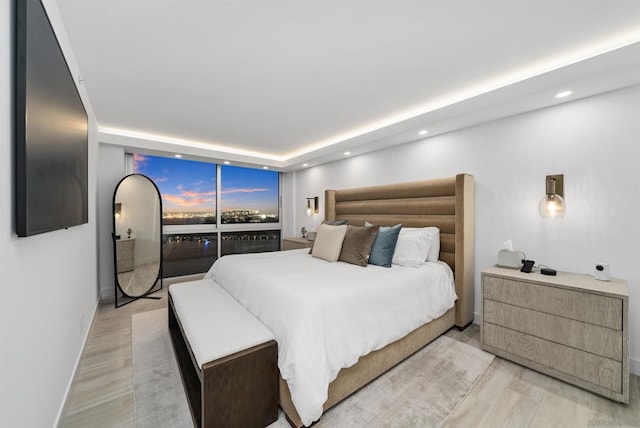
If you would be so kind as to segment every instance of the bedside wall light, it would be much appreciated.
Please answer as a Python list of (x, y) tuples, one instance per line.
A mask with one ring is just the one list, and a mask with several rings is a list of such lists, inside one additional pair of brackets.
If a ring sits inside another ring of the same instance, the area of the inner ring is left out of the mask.
[(566, 205), (563, 196), (564, 196), (563, 187), (563, 174), (553, 175), (546, 176), (546, 194), (540, 201), (538, 209), (540, 214), (543, 218), (563, 218), (566, 212)]
[(115, 206), (114, 215), (116, 219), (120, 219), (122, 211), (122, 204), (120, 203), (115, 203)]
[(307, 202), (306, 211), (306, 216), (310, 216), (315, 213), (319, 213), (319, 197), (315, 196), (317, 197), (314, 197), (306, 198)]

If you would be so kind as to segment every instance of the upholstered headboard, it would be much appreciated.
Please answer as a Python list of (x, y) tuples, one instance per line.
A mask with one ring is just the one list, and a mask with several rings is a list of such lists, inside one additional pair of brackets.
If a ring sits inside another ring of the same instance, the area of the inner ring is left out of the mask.
[(466, 174), (460, 174), (454, 177), (352, 189), (325, 191), (325, 220), (347, 220), (354, 225), (363, 225), (366, 221), (384, 226), (392, 226), (400, 223), (407, 227), (418, 227), (435, 226), (439, 228), (441, 241), (440, 260), (445, 262), (454, 270), (456, 292), (459, 298), (456, 304), (456, 325), (462, 327), (472, 322), (474, 305), (474, 186), (473, 176)]

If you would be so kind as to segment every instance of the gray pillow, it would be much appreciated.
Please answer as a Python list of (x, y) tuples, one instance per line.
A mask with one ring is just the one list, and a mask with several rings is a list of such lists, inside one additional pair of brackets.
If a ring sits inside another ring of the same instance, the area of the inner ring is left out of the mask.
[(363, 227), (348, 225), (347, 231), (343, 243), (339, 259), (341, 261), (359, 266), (366, 267), (367, 265), (373, 243), (377, 235), (380, 226)]
[(394, 252), (396, 244), (402, 225), (399, 224), (392, 227), (380, 227), (371, 249), (368, 263), (384, 267), (391, 267)]
[(331, 221), (327, 220), (323, 220), (322, 223), (323, 224), (338, 226), (342, 225), (346, 225), (348, 224), (348, 220), (335, 220)]

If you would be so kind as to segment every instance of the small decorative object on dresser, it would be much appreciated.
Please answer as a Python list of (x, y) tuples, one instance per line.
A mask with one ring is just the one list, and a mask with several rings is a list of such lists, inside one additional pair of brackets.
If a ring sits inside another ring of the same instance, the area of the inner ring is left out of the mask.
[(614, 279), (605, 284), (588, 275), (558, 272), (556, 276), (544, 276), (537, 273), (526, 273), (492, 266), (482, 271), (482, 312), (481, 335), (482, 349), (530, 368), (614, 400), (629, 404), (628, 339), (628, 289), (626, 281)]
[(311, 248), (313, 244), (313, 241), (310, 241), (305, 238), (289, 237), (283, 238), (282, 249), (283, 251), (290, 250), (306, 248)]

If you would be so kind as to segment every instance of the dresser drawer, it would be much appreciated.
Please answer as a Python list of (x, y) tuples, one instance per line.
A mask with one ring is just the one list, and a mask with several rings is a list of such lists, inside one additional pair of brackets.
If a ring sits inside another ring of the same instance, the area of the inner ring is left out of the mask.
[(129, 260), (133, 260), (134, 252), (133, 250), (128, 250), (124, 251), (117, 251), (116, 255), (118, 261), (126, 260), (131, 259)]
[(135, 240), (133, 239), (128, 239), (126, 240), (120, 240), (116, 241), (116, 246), (118, 251), (122, 251), (131, 250), (131, 252), (134, 248)]
[[(565, 374), (599, 386), (617, 393), (622, 393), (622, 363), (556, 343), (488, 323), (485, 322), (483, 336), (484, 344), (505, 357), (514, 356), (558, 372)], [(506, 355), (500, 352), (504, 351)]]
[(483, 318), (485, 322), (501, 326), (553, 342), (564, 344), (570, 347), (582, 350), (617, 361), (622, 361), (623, 349), (623, 334), (621, 330), (613, 330), (608, 328), (549, 314), (485, 299), (483, 309)]
[(533, 283), (485, 275), (482, 282), (484, 298), (546, 313), (589, 323), (617, 330), (622, 330), (622, 299), (595, 294), (580, 292)]

